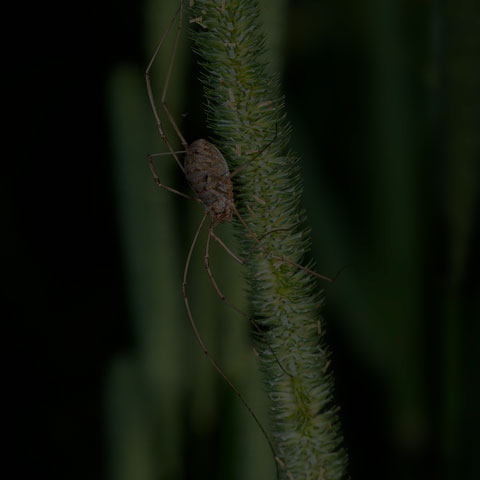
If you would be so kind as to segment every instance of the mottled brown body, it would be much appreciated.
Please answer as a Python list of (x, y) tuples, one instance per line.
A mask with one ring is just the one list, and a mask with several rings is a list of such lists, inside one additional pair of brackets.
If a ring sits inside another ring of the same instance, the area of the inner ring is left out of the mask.
[(204, 139), (200, 139), (193, 142), (188, 148), (184, 160), (184, 168), (186, 178), (192, 189), (198, 196), (208, 210), (212, 220), (217, 223), (221, 223), (232, 220), (233, 202), (233, 188), (227, 163), (219, 150), (211, 143)]

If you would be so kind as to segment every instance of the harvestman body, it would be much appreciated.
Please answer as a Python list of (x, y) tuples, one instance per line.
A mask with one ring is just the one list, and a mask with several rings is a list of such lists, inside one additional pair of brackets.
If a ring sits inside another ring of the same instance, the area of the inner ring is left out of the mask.
[[(191, 312), (187, 294), (187, 279), (190, 261), (201, 230), (208, 216), (211, 221), (208, 232), (205, 248), (205, 267), (209, 277), (219, 297), (232, 308), (245, 317), (260, 331), (258, 326), (251, 317), (241, 311), (228, 301), (220, 290), (211, 272), (209, 264), (209, 244), (212, 236), (232, 258), (241, 264), (246, 262), (233, 253), (213, 231), (218, 224), (232, 221), (234, 213), (255, 243), (269, 257), (294, 266), (331, 283), (332, 279), (319, 274), (285, 257), (273, 254), (259, 241), (265, 236), (285, 229), (272, 230), (259, 237), (253, 232), (238, 211), (234, 202), (232, 178), (239, 173), (268, 149), (276, 138), (277, 132), (270, 143), (260, 150), (250, 159), (230, 174), (227, 163), (219, 150), (211, 143), (203, 139), (199, 139), (188, 145), (169, 110), (166, 101), (167, 91), (182, 25), (183, 9), (183, 1), (179, 6), (167, 29), (163, 35), (145, 72), (147, 90), (160, 135), (170, 152), (148, 155), (149, 166), (155, 181), (159, 187), (203, 204), (205, 211), (202, 219), (197, 229), (188, 254), (185, 266), (182, 287), (183, 295), (190, 323), (196, 338), (208, 360), (241, 400), (261, 430), (267, 441), (276, 460), (277, 476), (279, 476), (278, 465), (283, 463), (277, 456), (271, 440), (260, 422), (238, 390), (220, 368), (208, 351), (198, 331)], [(179, 17), (174, 46), (170, 58), (168, 70), (162, 94), (161, 103), (167, 117), (179, 138), (184, 150), (180, 153), (174, 150), (164, 132), (155, 102), (150, 79), (150, 71), (159, 51), (177, 16)], [(197, 197), (193, 197), (161, 183), (153, 164), (153, 158), (171, 153), (185, 175), (186, 180)], [(183, 166), (179, 159), (178, 153), (185, 154)], [(290, 375), (282, 366), (277, 359), (278, 364), (285, 374)], [(272, 348), (267, 344), (275, 358), (277, 358)]]
[(223, 156), (215, 146), (206, 140), (200, 139), (192, 143), (187, 150), (184, 161), (185, 176), (192, 189), (207, 209), (214, 224), (232, 221), (234, 199), (233, 201), (233, 187), (228, 166)]

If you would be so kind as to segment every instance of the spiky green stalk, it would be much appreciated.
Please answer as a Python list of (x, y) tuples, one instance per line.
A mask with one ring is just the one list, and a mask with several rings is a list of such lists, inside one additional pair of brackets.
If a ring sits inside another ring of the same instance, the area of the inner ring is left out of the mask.
[[(226, 157), (232, 172), (250, 159), (255, 158), (234, 180), (236, 205), (247, 222), (269, 252), (305, 265), (310, 242), (304, 214), (300, 209), (302, 188), (297, 157), (287, 150), (290, 128), (285, 118), (282, 98), (278, 93), (279, 85), (262, 61), (265, 57), (264, 40), (258, 22), (259, 14), (257, 2), (253, 0), (196, 0), (188, 16), (193, 22), (192, 34), (195, 49), (201, 59), (208, 123), (216, 135), (216, 143)], [(281, 477), (298, 480), (340, 479), (346, 476), (346, 456), (337, 415), (338, 409), (333, 402), (333, 379), (321, 314), (322, 299), (317, 279), (303, 270), (270, 257), (259, 246), (248, 256), (255, 244), (237, 219), (236, 228), (243, 256), (248, 257), (247, 274), (252, 315), (261, 328), (265, 342), (259, 341), (258, 346), (266, 391), (271, 403), (271, 434), (277, 455), (285, 465)], [(307, 266), (313, 269), (315, 264), (311, 260)]]

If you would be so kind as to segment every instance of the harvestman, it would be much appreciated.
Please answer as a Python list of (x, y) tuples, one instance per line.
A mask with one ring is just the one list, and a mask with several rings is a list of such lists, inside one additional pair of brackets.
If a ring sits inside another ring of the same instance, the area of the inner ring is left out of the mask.
[[(276, 455), (272, 442), (262, 425), (241, 394), (224, 373), (209, 353), (200, 335), (193, 319), (187, 294), (187, 278), (191, 257), (201, 231), (209, 215), (211, 219), (206, 241), (204, 261), (206, 270), (211, 282), (220, 298), (233, 309), (250, 320), (259, 332), (259, 326), (246, 314), (241, 311), (228, 301), (219, 288), (211, 271), (209, 263), (209, 255), (210, 237), (214, 238), (230, 256), (243, 265), (247, 261), (236, 256), (214, 232), (216, 226), (225, 222), (231, 222), (234, 213), (257, 246), (265, 252), (268, 257), (290, 264), (328, 282), (334, 281), (282, 256), (273, 254), (262, 244), (261, 239), (265, 236), (285, 229), (272, 230), (259, 237), (251, 229), (240, 214), (234, 202), (232, 179), (271, 146), (276, 137), (276, 132), (271, 142), (259, 151), (249, 160), (240, 166), (230, 174), (227, 163), (218, 149), (211, 143), (203, 139), (199, 139), (188, 145), (169, 110), (166, 100), (167, 91), (182, 27), (183, 13), (183, 3), (182, 0), (175, 14), (163, 35), (145, 72), (147, 90), (159, 133), (170, 152), (148, 155), (149, 165), (156, 184), (168, 191), (203, 204), (205, 211), (191, 244), (185, 266), (182, 285), (183, 296), (190, 323), (200, 347), (210, 362), (243, 403), (261, 430), (267, 440), (276, 460), (277, 473), (278, 475), (278, 463), (282, 463)], [(162, 106), (169, 121), (179, 138), (184, 150), (175, 152), (164, 132), (153, 94), (150, 77), (150, 71), (164, 41), (175, 21), (178, 15), (178, 25), (161, 99)], [(153, 164), (153, 157), (172, 154), (196, 196), (195, 198), (161, 183)], [(178, 153), (185, 153), (183, 166), (178, 157)], [(277, 359), (281, 369), (288, 374)], [(275, 358), (275, 353), (269, 346)]]

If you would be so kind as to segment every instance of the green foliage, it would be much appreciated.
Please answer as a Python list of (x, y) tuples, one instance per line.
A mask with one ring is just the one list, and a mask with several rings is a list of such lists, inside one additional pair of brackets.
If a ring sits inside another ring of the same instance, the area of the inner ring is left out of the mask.
[[(108, 412), (112, 478), (119, 480), (151, 480), (159, 477), (181, 475), (180, 446), (181, 437), (178, 427), (181, 417), (180, 405), (182, 378), (182, 352), (181, 343), (182, 333), (177, 326), (180, 322), (181, 295), (170, 277), (176, 274), (178, 238), (173, 230), (163, 228), (164, 224), (173, 222), (172, 196), (159, 196), (156, 188), (144, 188), (151, 183), (151, 175), (146, 166), (144, 148), (155, 149), (156, 139), (151, 124), (151, 112), (145, 98), (144, 85), (136, 70), (125, 66), (114, 71), (110, 84), (110, 102), (112, 114), (112, 127), (115, 137), (115, 179), (118, 196), (119, 226), (122, 234), (129, 305), (136, 348), (134, 352), (114, 358), (110, 367), (107, 389)], [(159, 170), (165, 179), (170, 177), (165, 163)], [(163, 452), (164, 461), (158, 462), (158, 450)], [(163, 253), (158, 250), (159, 241), (164, 247)], [(157, 221), (160, 213), (164, 223)]]
[[(108, 99), (114, 154), (113, 173), (118, 204), (119, 231), (121, 235), (127, 295), (135, 348), (112, 359), (108, 375), (106, 393), (111, 478), (117, 480), (149, 480), (184, 476), (181, 455), (182, 434), (178, 427), (184, 413), (181, 408), (185, 372), (183, 339), (186, 329), (182, 330), (182, 301), (177, 282), (171, 281), (179, 276), (180, 255), (177, 247), (179, 240), (178, 234), (172, 226), (174, 222), (174, 198), (170, 195), (159, 195), (148, 169), (146, 154), (158, 151), (158, 137), (146, 92), (143, 72), (134, 66), (125, 64), (116, 68), (110, 77)], [(156, 2), (149, 2), (149, 20), (156, 19), (156, 24), (147, 30), (149, 37), (156, 37), (153, 42), (149, 39), (149, 54), (158, 38), (157, 28), (165, 28), (178, 2), (173, 0), (160, 5)], [(156, 168), (163, 181), (171, 184), (176, 165), (170, 162), (159, 162)], [(177, 59), (177, 72), (182, 72), (184, 56), (180, 49)], [(169, 100), (175, 108), (181, 101), (174, 91)], [(159, 61), (155, 73), (161, 80), (163, 63)], [(154, 86), (161, 88), (161, 81)]]
[[(328, 293), (329, 332), (335, 345), (335, 371), (351, 458), (350, 474), (355, 478), (477, 478), (476, 440), (479, 303), (477, 274), (479, 138), (478, 133), (479, 39), (475, 0), (438, 2), (427, 5), (416, 2), (287, 2), (283, 0), (262, 0), (258, 19), (237, 2), (226, 2), (228, 20), (242, 26), (231, 31), (222, 27), (221, 2), (196, 2), (195, 14), (208, 29), (194, 25), (206, 68), (208, 122), (233, 170), (270, 144), (279, 125), (276, 141), (234, 180), (237, 204), (250, 225), (259, 235), (278, 226), (292, 228), (262, 239), (275, 254), (284, 253), (306, 265), (309, 243), (299, 206), (298, 164), (287, 148), (289, 129), (269, 66), (284, 76), (293, 148), (301, 154), (305, 191), (304, 202), (312, 229), (312, 247), (323, 274), (350, 265)], [(165, 150), (155, 127), (142, 72), (181, 0), (148, 0), (146, 7), (145, 48), (134, 63), (114, 69), (108, 89), (114, 161), (112, 171), (118, 194), (118, 225), (123, 247), (123, 267), (130, 310), (132, 345), (113, 359), (108, 377), (107, 403), (111, 478), (127, 480), (181, 478), (271, 478), (273, 467), (265, 441), (248, 415), (203, 357), (189, 329), (180, 290), (181, 272), (202, 208), (155, 188), (144, 155)], [(266, 387), (278, 408), (272, 417), (277, 433), (301, 435), (308, 423), (309, 399), (297, 363), (307, 346), (325, 351), (322, 341), (313, 332), (322, 299), (311, 277), (272, 259), (256, 247), (248, 267), (240, 266), (212, 243), (211, 265), (222, 291), (233, 304), (245, 311), (240, 272), (247, 272), (253, 314), (294, 379), (283, 373), (263, 342), (257, 343), (264, 378), (273, 373), (275, 382)], [(258, 393), (257, 372), (247, 339), (248, 322), (227, 308), (215, 294), (203, 267), (203, 236), (191, 264), (188, 290), (195, 319), (208, 348), (266, 426), (264, 397)], [(190, 52), (183, 29), (166, 99), (188, 142), (198, 138), (204, 125), (195, 115), (200, 103), (196, 75), (190, 73)], [(169, 35), (154, 66), (152, 80), (157, 98), (161, 95), (174, 35)], [(173, 160), (165, 155), (155, 165), (164, 183), (189, 193)], [(244, 29), (251, 29), (242, 41), (255, 66), (230, 42), (222, 44), (221, 35), (239, 36)], [(263, 52), (258, 28), (251, 26), (261, 18), (267, 27), (269, 52)], [(237, 221), (236, 232), (245, 256), (253, 244)], [(217, 233), (235, 251), (228, 224), (219, 227)], [(103, 309), (97, 308), (91, 324), (104, 321)], [(300, 314), (292, 309), (291, 298), (306, 308)], [(292, 332), (303, 342), (300, 348), (290, 343)], [(165, 119), (170, 142), (177, 138)], [(329, 365), (327, 353), (320, 358), (322, 367)], [(324, 379), (319, 371), (309, 380)], [(324, 393), (330, 396), (331, 378)]]
[[(310, 243), (304, 213), (299, 209), (302, 190), (297, 158), (287, 150), (290, 130), (283, 109), (283, 100), (278, 91), (278, 83), (261, 60), (264, 54), (264, 39), (258, 24), (259, 11), (256, 1), (195, 1), (189, 17), (196, 20), (192, 35), (196, 51), (201, 59), (209, 125), (216, 135), (216, 142), (228, 161), (232, 172), (241, 165), (247, 165), (234, 179), (236, 203), (243, 217), (268, 251), (314, 269), (313, 261), (307, 262)], [(325, 343), (323, 320), (320, 313), (322, 301), (317, 280), (311, 274), (271, 257), (255, 245), (242, 224), (237, 221), (236, 230), (243, 256), (248, 259), (247, 274), (251, 312), (263, 333), (257, 344), (265, 388), (270, 402), (272, 433), (277, 455), (285, 465), (281, 478), (310, 479), (339, 479), (345, 476), (346, 460), (337, 414), (338, 410), (332, 402), (333, 382), (328, 349)]]

